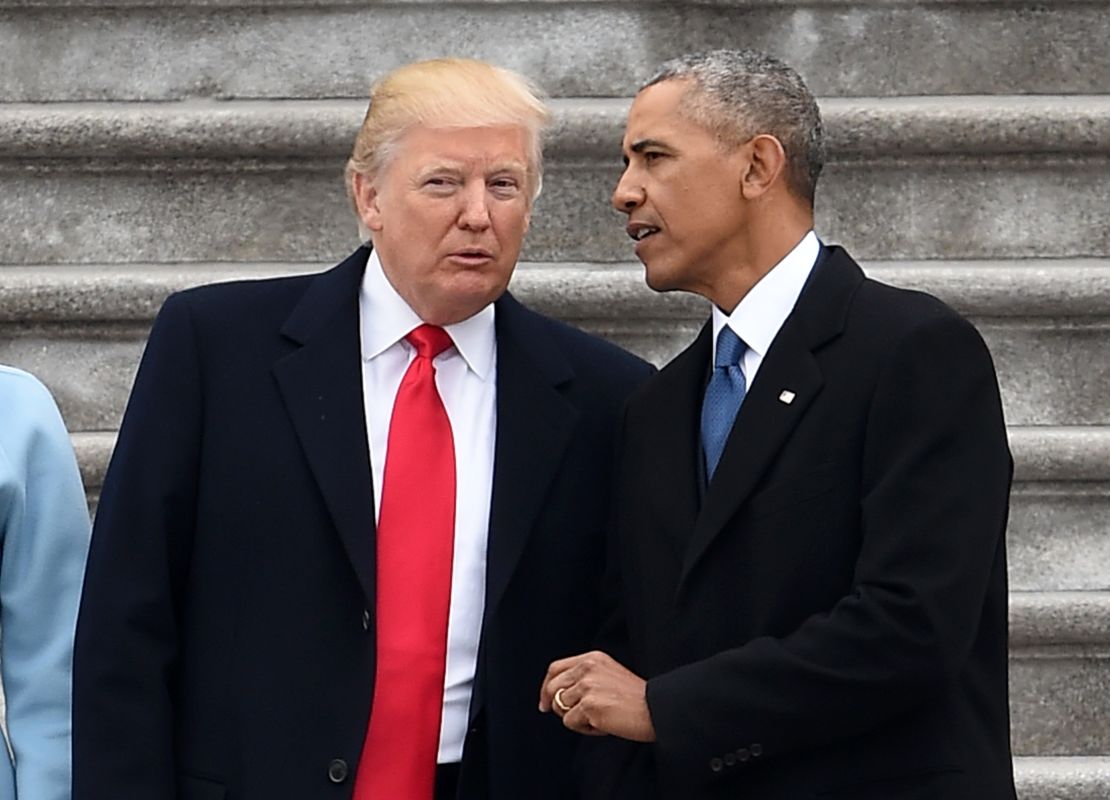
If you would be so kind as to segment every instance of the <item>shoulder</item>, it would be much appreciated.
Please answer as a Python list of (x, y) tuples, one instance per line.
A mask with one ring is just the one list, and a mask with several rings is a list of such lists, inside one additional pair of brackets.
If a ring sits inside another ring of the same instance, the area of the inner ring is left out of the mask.
[(56, 405), (48, 389), (34, 376), (22, 370), (10, 366), (0, 365), (0, 407), (3, 411), (3, 419), (0, 423), (0, 428), (7, 429), (14, 425), (26, 425), (47, 420), (52, 422), (57, 416)]
[(12, 367), (0, 365), (0, 451), (9, 453), (37, 451), (45, 444), (49, 451), (61, 446), (68, 449), (68, 436), (56, 404), (48, 389), (33, 375)]
[(952, 308), (936, 297), (924, 292), (893, 286), (869, 277), (843, 247), (824, 245), (820, 258), (790, 317), (801, 327), (806, 339), (816, 344), (827, 339), (833, 331), (845, 332), (847, 342), (861, 342), (865, 339), (880, 350), (896, 346), (901, 339), (921, 331), (937, 328), (952, 328), (974, 333), (974, 327)]
[(937, 347), (962, 346), (985, 352), (986, 346), (980, 334), (972, 323), (940, 299), (924, 292), (899, 288), (868, 278), (863, 281), (853, 300), (846, 322), (846, 331), (871, 338), (887, 352), (894, 352), (912, 344), (921, 343)]
[(499, 301), (498, 312), (505, 321), (506, 331), (509, 335), (541, 337), (552, 345), (571, 367), (576, 376), (626, 389), (640, 384), (655, 372), (654, 365), (599, 336), (585, 332), (566, 323), (531, 310), (511, 297)]
[(249, 321), (260, 314), (264, 316), (289, 314), (315, 277), (323, 273), (308, 274), (215, 283), (189, 288), (170, 295), (163, 306), (163, 312), (168, 314), (180, 310), (200, 319), (225, 319)]
[[(972, 323), (940, 299), (924, 292), (898, 288), (867, 278), (860, 285), (846, 317), (842, 335), (828, 344), (827, 355), (818, 351), (817, 356), (828, 372), (868, 393), (873, 404), (890, 403), (897, 413), (904, 413), (916, 401), (940, 391), (947, 397), (963, 396), (969, 407), (973, 396), (990, 402), (993, 414), (999, 391), (994, 359), (983, 337)], [(932, 406), (939, 409), (945, 401), (935, 397)]]
[(45, 387), (39, 380), (29, 373), (15, 367), (0, 364), (0, 395), (8, 400), (26, 396), (39, 397), (44, 394), (49, 394)]
[(357, 306), (359, 287), (370, 250), (363, 245), (336, 266), (324, 271), (260, 279), (231, 281), (200, 286), (171, 295), (163, 306), (155, 325), (156, 331), (186, 322), (197, 332), (218, 335), (223, 343), (235, 341), (236, 337), (275, 333), (287, 323), (304, 328), (312, 328), (323, 318), (349, 303), (352, 308)]
[(804, 339), (818, 350), (827, 342), (834, 352), (855, 356), (863, 366), (873, 358), (883, 362), (909, 342), (926, 342), (937, 336), (973, 345), (975, 349), (986, 351), (981, 337), (973, 325), (942, 300), (925, 292), (893, 286), (867, 276), (864, 271), (842, 247), (826, 246), (788, 321), (794, 323)]
[(202, 360), (240, 357), (251, 358), (254, 353), (280, 339), (280, 331), (299, 306), (320, 273), (209, 284), (186, 289), (170, 295), (159, 310), (147, 342), (147, 352), (166, 352), (174, 358), (182, 358), (189, 352)]
[[(193, 387), (201, 365), (218, 369), (221, 363), (234, 370), (254, 361), (258, 355), (280, 338), (280, 329), (303, 294), (311, 278), (299, 276), (202, 285), (176, 292), (167, 297), (154, 320), (144, 346), (144, 353), (132, 391), (130, 404), (151, 390), (158, 396), (165, 396), (165, 386)], [(143, 380), (151, 374), (157, 376), (152, 380)]]
[(964, 321), (962, 316), (939, 298), (924, 292), (892, 286), (872, 278), (865, 278), (854, 296), (851, 310), (851, 314), (900, 330), (911, 330), (920, 325), (940, 321), (960, 322)]
[(561, 321), (545, 317), (541, 317), (548, 328), (550, 335), (560, 343), (565, 353), (580, 364), (603, 370), (615, 370), (622, 373), (643, 374), (654, 372), (654, 367), (643, 359), (600, 336), (588, 333)]

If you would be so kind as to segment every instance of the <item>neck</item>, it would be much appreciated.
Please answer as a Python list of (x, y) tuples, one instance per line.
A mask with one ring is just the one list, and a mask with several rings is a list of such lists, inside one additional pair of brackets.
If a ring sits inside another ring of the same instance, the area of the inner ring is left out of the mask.
[(768, 214), (752, 220), (744, 256), (738, 259), (733, 267), (726, 271), (715, 284), (706, 296), (726, 314), (731, 314), (751, 289), (795, 248), (813, 227), (812, 212), (807, 209), (805, 214)]

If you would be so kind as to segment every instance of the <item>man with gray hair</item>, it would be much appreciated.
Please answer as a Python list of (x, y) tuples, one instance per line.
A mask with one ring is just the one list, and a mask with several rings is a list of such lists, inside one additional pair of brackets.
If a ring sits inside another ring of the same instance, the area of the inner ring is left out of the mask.
[(602, 649), (553, 662), (541, 689), (540, 704), (582, 734), (603, 735), (587, 765), (598, 797), (776, 800), (821, 797), (861, 800), (1014, 800), (1007, 699), (1007, 590), (1004, 534), (1012, 469), (997, 382), (989, 353), (975, 329), (937, 299), (870, 281), (842, 248), (823, 244), (813, 232), (813, 199), (823, 160), (821, 120), (816, 103), (795, 71), (773, 58), (751, 52), (718, 51), (671, 62), (636, 95), (623, 142), (626, 168), (613, 195), (652, 289), (696, 292), (713, 302), (712, 314), (695, 342), (629, 400), (618, 449), (612, 552), (618, 557), (620, 608)]
[(579, 737), (534, 709), (535, 682), (552, 658), (587, 647), (598, 623), (616, 419), (626, 396), (653, 371), (649, 365), (603, 341), (527, 310), (506, 292), (541, 184), (540, 133), (549, 113), (522, 76), (476, 60), (442, 59), (407, 65), (378, 81), (348, 166), (347, 185), (361, 227), (372, 239), (335, 268), (319, 274), (201, 287), (170, 296), (154, 323), (101, 494), (78, 627), (75, 661), (74, 797), (78, 800), (564, 800), (575, 796), (568, 770)]

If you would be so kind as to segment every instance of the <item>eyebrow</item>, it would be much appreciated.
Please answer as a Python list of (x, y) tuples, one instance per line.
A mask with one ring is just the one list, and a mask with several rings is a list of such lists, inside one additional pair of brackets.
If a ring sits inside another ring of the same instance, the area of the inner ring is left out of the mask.
[(628, 148), (634, 153), (640, 153), (650, 147), (660, 147), (666, 149), (670, 149), (669, 145), (660, 140), (652, 139), (643, 139), (635, 142)]
[(461, 163), (440, 161), (426, 165), (416, 173), (419, 177), (440, 173), (446, 173), (461, 174), (463, 170), (463, 166)]
[(528, 170), (528, 165), (524, 162), (513, 160), (503, 162), (494, 163), (486, 173), (491, 174), (511, 172), (518, 172), (527, 174)]
[[(430, 164), (416, 173), (418, 179), (437, 174), (447, 174), (459, 176), (466, 172), (468, 166), (463, 162), (446, 160)], [(482, 173), (487, 176), (496, 174), (517, 173), (527, 176), (528, 168), (526, 163), (514, 160), (510, 160), (493, 164)]]

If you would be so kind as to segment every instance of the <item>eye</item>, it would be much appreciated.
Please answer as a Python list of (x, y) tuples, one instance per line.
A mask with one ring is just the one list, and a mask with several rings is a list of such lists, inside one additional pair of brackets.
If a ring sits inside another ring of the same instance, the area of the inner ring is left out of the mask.
[(642, 155), (643, 159), (649, 164), (657, 161), (665, 157), (666, 154), (658, 151), (645, 151)]
[(518, 179), (506, 176), (493, 178), (488, 184), (489, 188), (497, 197), (506, 198), (512, 197), (519, 193), (520, 187), (520, 183)]
[(458, 185), (458, 181), (452, 177), (447, 175), (432, 175), (422, 179), (420, 185), (422, 190), (435, 195), (447, 195), (453, 192)]

